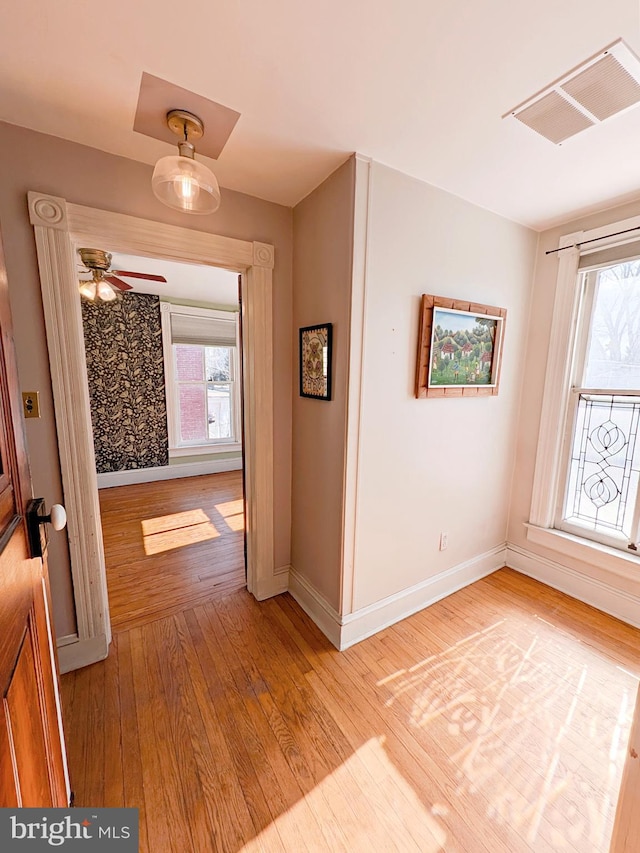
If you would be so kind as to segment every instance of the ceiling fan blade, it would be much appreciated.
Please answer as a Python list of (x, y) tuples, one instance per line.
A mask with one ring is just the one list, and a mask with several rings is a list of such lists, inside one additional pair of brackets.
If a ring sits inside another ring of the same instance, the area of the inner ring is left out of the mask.
[(112, 285), (122, 291), (133, 290), (132, 286), (113, 275), (105, 275), (104, 279)]
[(111, 270), (111, 273), (128, 277), (143, 279), (160, 282), (166, 283), (167, 281), (165, 277), (159, 275), (147, 274), (137, 272), (118, 270)]

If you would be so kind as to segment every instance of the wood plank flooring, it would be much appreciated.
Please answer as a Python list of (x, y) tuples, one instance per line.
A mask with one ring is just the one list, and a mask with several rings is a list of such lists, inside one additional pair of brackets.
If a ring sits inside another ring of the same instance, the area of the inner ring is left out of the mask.
[(111, 619), (114, 631), (133, 628), (245, 586), (244, 547), (244, 514), (242, 494), (242, 471), (223, 473), (103, 489), (99, 492)]
[(608, 849), (640, 671), (640, 632), (506, 568), (340, 654), (335, 650), (287, 593), (259, 604), (243, 589), (116, 634), (108, 660), (62, 677), (63, 697), (73, 786), (78, 805), (139, 807), (142, 853), (225, 851), (301, 851), (497, 853), (546, 852), (605, 853)]

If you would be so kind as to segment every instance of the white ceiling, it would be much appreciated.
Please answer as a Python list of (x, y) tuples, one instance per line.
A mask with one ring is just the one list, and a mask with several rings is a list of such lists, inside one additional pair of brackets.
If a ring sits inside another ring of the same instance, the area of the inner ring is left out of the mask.
[(311, 4), (294, 0), (240, 0), (233, 2), (194, 0), (186, 6), (165, 0), (55, 0), (22, 0), (4, 8), (0, 33), (0, 119), (149, 163), (172, 151), (170, 147), (131, 130), (143, 70), (240, 111), (241, 117), (218, 161), (211, 162), (223, 186), (289, 205), (297, 203), (354, 150), (517, 221), (541, 228), (586, 210), (640, 195), (640, 107), (598, 126), (557, 147), (501, 115), (614, 40), (622, 36), (634, 51), (640, 52), (640, 6), (637, 0), (490, 0), (457, 3), (426, 0), (332, 0)]
[(132, 286), (136, 292), (152, 294), (181, 300), (202, 302), (217, 306), (233, 306), (238, 304), (238, 274), (230, 271), (213, 267), (113, 253), (111, 267), (115, 269), (161, 275), (167, 279), (167, 284), (123, 277), (124, 281)]

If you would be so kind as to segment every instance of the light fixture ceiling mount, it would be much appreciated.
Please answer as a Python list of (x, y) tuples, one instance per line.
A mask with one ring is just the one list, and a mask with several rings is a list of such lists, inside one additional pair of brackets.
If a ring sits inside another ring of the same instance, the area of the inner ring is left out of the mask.
[(204, 125), (201, 119), (197, 116), (189, 111), (175, 109), (168, 112), (166, 118), (169, 129), (175, 134), (180, 136), (184, 135), (193, 139), (199, 139), (203, 137), (204, 133)]
[(162, 157), (156, 165), (152, 178), (152, 188), (155, 195), (159, 200), (171, 208), (190, 213), (205, 214), (213, 213), (220, 205), (220, 192), (218, 182), (211, 170), (195, 160), (195, 146), (191, 140), (203, 138), (204, 132), (204, 124), (198, 116), (185, 110), (173, 109), (166, 114), (166, 124), (175, 135), (183, 137), (178, 144), (179, 154)]

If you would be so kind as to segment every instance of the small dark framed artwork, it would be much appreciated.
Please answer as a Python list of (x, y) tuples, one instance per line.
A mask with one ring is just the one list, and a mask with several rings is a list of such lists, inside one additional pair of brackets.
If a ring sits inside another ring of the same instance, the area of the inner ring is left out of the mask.
[(299, 333), (300, 385), (300, 396), (324, 400), (331, 400), (332, 384), (331, 380), (332, 364), (332, 323), (324, 324), (300, 328)]

